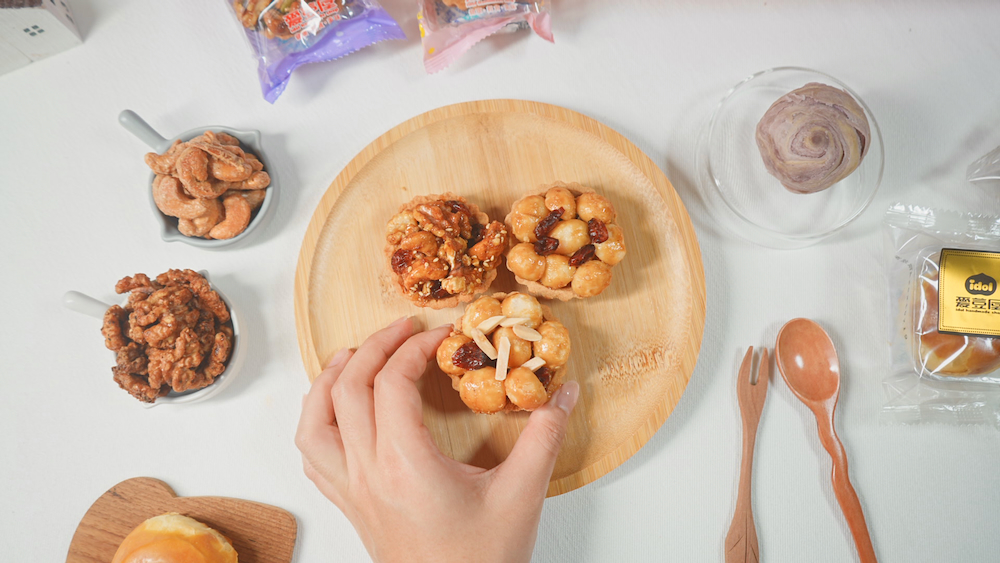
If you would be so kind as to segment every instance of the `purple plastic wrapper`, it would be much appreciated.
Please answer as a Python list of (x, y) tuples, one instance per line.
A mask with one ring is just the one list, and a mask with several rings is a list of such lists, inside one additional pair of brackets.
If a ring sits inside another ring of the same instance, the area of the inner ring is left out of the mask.
[(394, 20), (373, 0), (232, 0), (225, 1), (230, 4), (237, 19), (241, 23), (258, 62), (258, 73), (265, 101), (273, 103), (285, 89), (293, 71), (303, 64), (337, 59), (384, 40), (405, 39), (405, 35)]

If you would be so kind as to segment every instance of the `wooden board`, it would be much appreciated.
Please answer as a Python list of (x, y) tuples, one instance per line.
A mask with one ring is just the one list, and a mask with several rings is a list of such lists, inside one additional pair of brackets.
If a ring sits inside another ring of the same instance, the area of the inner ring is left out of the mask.
[(295, 544), (297, 529), (296, 519), (285, 510), (268, 505), (244, 500), (220, 497), (178, 497), (166, 483), (153, 478), (139, 477), (120, 482), (102, 495), (91, 507), (81, 521), (72, 540), (67, 557), (67, 563), (109, 563), (121, 542), (134, 528), (147, 519), (168, 512), (177, 512), (202, 522), (229, 538), (238, 555), (240, 563), (290, 563)]
[[(503, 220), (513, 202), (524, 193), (555, 181), (578, 182), (608, 196), (617, 208), (629, 254), (613, 271), (613, 285), (597, 298), (549, 303), (556, 317), (570, 329), (573, 350), (567, 376), (581, 383), (581, 397), (548, 490), (550, 496), (573, 490), (599, 478), (628, 459), (657, 431), (679, 401), (696, 363), (703, 332), (705, 308), (704, 274), (696, 237), (685, 208), (667, 178), (647, 156), (618, 133), (588, 117), (560, 107), (527, 101), (491, 100), (446, 106), (413, 118), (378, 138), (353, 159), (332, 183), (314, 213), (303, 242), (295, 280), (295, 314), (301, 352), (310, 380), (340, 347), (358, 347), (368, 335), (403, 315), (412, 315), (427, 328), (456, 320), (463, 308), (438, 311), (413, 307), (395, 292), (383, 252), (385, 224), (401, 205), (415, 196), (452, 191), (476, 203), (494, 219)], [(476, 415), (467, 410), (443, 373), (433, 364), (421, 380), (425, 422), (441, 450), (456, 460), (491, 468), (506, 458), (526, 422), (528, 414)], [(512, 291), (518, 286), (503, 265), (491, 290)]]

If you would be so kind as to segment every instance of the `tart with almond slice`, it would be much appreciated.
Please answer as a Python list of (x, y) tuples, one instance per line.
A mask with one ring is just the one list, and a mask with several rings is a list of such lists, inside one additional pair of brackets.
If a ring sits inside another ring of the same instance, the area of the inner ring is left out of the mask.
[(439, 195), (419, 196), (402, 206), (387, 224), (385, 256), (394, 278), (394, 284), (402, 295), (417, 306), (438, 309), (448, 308), (472, 301), (476, 295), (485, 292), (497, 275), (497, 269), (507, 245), (507, 229), (500, 221), (493, 221), (475, 205), (454, 194), (445, 193)]
[(553, 317), (549, 308), (540, 304), (532, 295), (513, 292), (480, 297), (469, 305), (449, 336), (440, 345), (436, 354), (438, 366), (452, 381), (453, 388), (458, 391), (463, 402), (475, 413), (491, 414), (503, 411), (532, 411), (544, 405), (561, 386), (566, 373), (571, 347), (568, 330)]
[(512, 236), (511, 247), (506, 253), (507, 267), (532, 295), (565, 301), (576, 298), (586, 298), (598, 295), (611, 285), (612, 267), (624, 259), (626, 252), (624, 232), (617, 222), (617, 215), (613, 205), (607, 198), (580, 184), (557, 182), (515, 202), (505, 220)]

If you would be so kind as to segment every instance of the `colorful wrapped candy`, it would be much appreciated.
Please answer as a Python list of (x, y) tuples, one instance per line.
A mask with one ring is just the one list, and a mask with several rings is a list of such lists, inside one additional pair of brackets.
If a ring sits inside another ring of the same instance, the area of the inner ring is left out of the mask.
[(258, 71), (264, 96), (272, 104), (284, 90), (293, 70), (304, 64), (337, 59), (378, 42), (391, 39), (405, 39), (405, 35), (394, 20), (373, 0), (232, 0), (231, 4), (237, 18), (242, 25), (259, 64)]
[(551, 28), (551, 18), (544, 0), (536, 2), (505, 0), (418, 0), (420, 4), (419, 20), (423, 47), (425, 68), (428, 73), (434, 73), (444, 69), (479, 41), (501, 30), (531, 29), (542, 38), (554, 43)]

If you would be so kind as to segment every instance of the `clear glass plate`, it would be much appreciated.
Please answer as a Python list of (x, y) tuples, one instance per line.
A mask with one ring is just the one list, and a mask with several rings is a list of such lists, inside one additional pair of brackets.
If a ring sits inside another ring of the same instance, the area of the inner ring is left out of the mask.
[[(799, 248), (813, 244), (841, 229), (859, 216), (871, 202), (881, 182), (884, 160), (883, 142), (878, 125), (869, 108), (857, 93), (831, 76), (805, 68), (781, 67), (756, 73), (733, 87), (719, 104), (700, 138), (697, 164), (702, 194), (716, 221), (743, 238), (771, 248)], [(788, 191), (766, 169), (755, 140), (756, 126), (767, 110), (781, 96), (810, 82), (818, 82), (845, 90), (861, 105), (870, 124), (871, 136), (868, 151), (858, 168), (845, 179), (825, 190), (811, 194), (798, 194)]]

